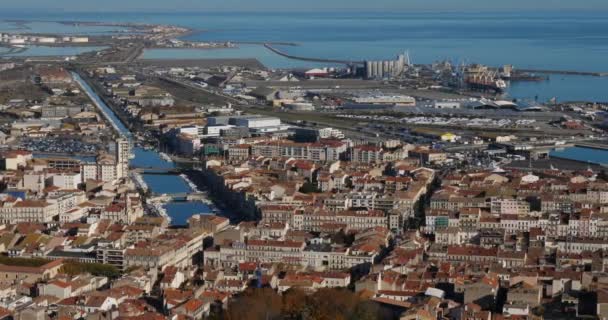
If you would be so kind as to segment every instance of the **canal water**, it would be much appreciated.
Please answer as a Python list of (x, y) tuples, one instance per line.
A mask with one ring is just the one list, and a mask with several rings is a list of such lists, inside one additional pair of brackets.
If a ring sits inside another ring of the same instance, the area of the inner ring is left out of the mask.
[[(143, 174), (142, 177), (149, 189), (154, 194), (165, 194), (188, 193), (194, 191), (188, 184), (185, 179), (178, 175), (162, 174)], [(205, 204), (199, 201), (186, 201), (182, 202), (170, 202), (165, 205), (167, 213), (171, 219), (173, 225), (182, 225), (186, 224), (188, 218), (195, 214), (211, 214), (212, 210)], [(175, 168), (175, 164), (162, 158), (157, 151), (134, 147), (133, 152), (134, 157), (130, 162), (130, 168), (143, 168), (170, 169)], [(124, 125), (113, 112), (92, 89), (78, 74), (73, 73), (74, 78), (87, 93), (108, 119), (114, 123), (114, 127), (124, 136), (131, 138), (132, 134)]]
[[(151, 192), (155, 194), (165, 194), (188, 193), (193, 191), (186, 181), (181, 177), (177, 175), (159, 174), (143, 174), (142, 177)], [(188, 218), (195, 214), (211, 214), (212, 210), (206, 204), (199, 201), (182, 201), (178, 202), (168, 202), (164, 207), (171, 218), (172, 225), (186, 225)], [(175, 163), (164, 160), (156, 151), (144, 149), (137, 147), (133, 149), (135, 157), (131, 160), (130, 164), (132, 168), (158, 168), (171, 169), (175, 167)]]

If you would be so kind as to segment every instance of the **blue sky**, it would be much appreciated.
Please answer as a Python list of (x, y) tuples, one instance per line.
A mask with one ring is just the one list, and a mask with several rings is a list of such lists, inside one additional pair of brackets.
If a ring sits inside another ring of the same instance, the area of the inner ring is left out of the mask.
[(456, 10), (460, 11), (479, 10), (537, 10), (541, 9), (558, 10), (577, 9), (586, 10), (608, 10), (608, 0), (101, 0), (1, 0), (3, 8), (11, 10), (20, 9), (46, 9), (56, 11), (119, 11), (123, 10), (136, 11), (176, 10), (180, 11), (199, 10), (236, 10), (240, 11), (259, 10), (312, 10), (335, 9), (418, 10)]

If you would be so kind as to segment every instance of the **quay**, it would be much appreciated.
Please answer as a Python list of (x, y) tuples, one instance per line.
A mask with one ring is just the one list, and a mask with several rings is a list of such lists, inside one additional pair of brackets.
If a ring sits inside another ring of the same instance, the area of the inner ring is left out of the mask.
[(549, 157), (551, 152), (556, 149), (562, 149), (572, 147), (575, 145), (571, 143), (560, 145), (536, 145), (532, 147), (532, 148), (528, 150), (524, 150), (523, 153), (527, 158), (531, 159), (536, 160)]
[(143, 168), (140, 167), (136, 168), (132, 168), (131, 171), (132, 171), (139, 174), (154, 175), (178, 175), (182, 173), (182, 172), (183, 171), (178, 168), (173, 168), (167, 169), (169, 168), (155, 167), (147, 167)]
[(231, 43), (238, 44), (257, 45), (263, 45), (267, 44), (272, 45), (293, 46), (298, 46), (298, 44), (293, 42), (268, 42), (250, 41), (230, 41)]
[[(592, 164), (594, 166), (593, 170), (605, 170), (608, 166), (607, 164), (600, 163), (596, 161), (586, 161), (568, 158), (569, 157), (564, 157), (556, 155), (551, 155), (550, 158), (553, 159), (557, 159), (566, 161), (574, 163), (580, 163), (581, 165), (585, 165), (587, 169), (591, 169)], [(583, 170), (582, 167), (578, 170)]]
[(608, 72), (597, 72), (575, 71), (556, 70), (536, 69), (518, 69), (518, 71), (528, 73), (552, 74), (567, 75), (575, 75), (590, 76), (603, 77), (608, 76)]
[(294, 60), (299, 60), (304, 61), (324, 63), (345, 64), (349, 65), (354, 64), (364, 65), (364, 61), (351, 61), (347, 60), (329, 59), (318, 58), (304, 57), (296, 56), (288, 54), (274, 47), (268, 43), (264, 43), (264, 47), (278, 55)]
[(608, 150), (608, 144), (594, 143), (584, 142), (581, 142), (577, 143), (573, 146), (580, 147), (593, 149), (602, 150)]

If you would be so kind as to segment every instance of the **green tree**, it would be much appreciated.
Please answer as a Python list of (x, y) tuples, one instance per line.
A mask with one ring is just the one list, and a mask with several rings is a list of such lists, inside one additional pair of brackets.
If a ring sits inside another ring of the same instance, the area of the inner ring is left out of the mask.
[(299, 190), (299, 192), (307, 194), (312, 193), (318, 193), (322, 191), (318, 189), (316, 185), (315, 185), (309, 181), (306, 181)]
[(121, 275), (120, 271), (115, 267), (110, 265), (95, 263), (85, 263), (73, 261), (68, 261), (61, 267), (61, 272), (73, 276), (80, 274), (87, 273), (91, 274), (95, 276), (104, 276), (110, 278), (116, 278)]

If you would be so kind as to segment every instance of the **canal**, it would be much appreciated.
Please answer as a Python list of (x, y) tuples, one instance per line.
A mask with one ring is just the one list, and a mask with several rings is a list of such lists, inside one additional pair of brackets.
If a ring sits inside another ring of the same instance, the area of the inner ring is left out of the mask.
[[(190, 193), (194, 191), (187, 181), (182, 176), (167, 174), (142, 174), (142, 177), (152, 194), (165, 194)], [(204, 203), (199, 201), (185, 201), (183, 202), (169, 202), (164, 205), (167, 214), (171, 219), (172, 225), (185, 225), (188, 218), (195, 214), (211, 214), (211, 208)], [(96, 106), (108, 120), (119, 134), (129, 139), (132, 139), (132, 134), (129, 130), (119, 119), (112, 110), (78, 74), (73, 72), (72, 74), (74, 78)], [(134, 147), (132, 151), (134, 156), (130, 163), (131, 169), (144, 168), (153, 168), (174, 169), (176, 164), (163, 158), (156, 150), (148, 150), (138, 147)]]

